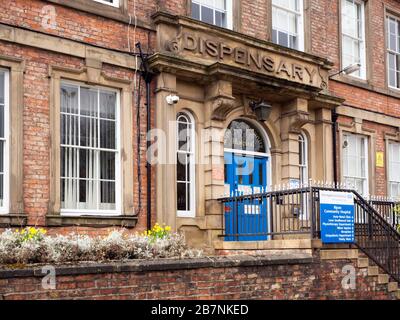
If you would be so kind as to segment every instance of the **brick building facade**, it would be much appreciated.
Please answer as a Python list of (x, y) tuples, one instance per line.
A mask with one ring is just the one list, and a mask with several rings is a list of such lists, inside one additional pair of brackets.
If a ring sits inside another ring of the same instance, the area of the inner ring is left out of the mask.
[[(399, 162), (400, 73), (399, 58), (400, 2), (392, 0), (297, 0), (155, 1), (133, 0), (1, 0), (0, 5), (0, 74), (3, 80), (0, 104), (5, 112), (4, 161), (0, 223), (3, 227), (27, 225), (47, 226), (54, 233), (70, 231), (104, 233), (115, 227), (127, 227), (134, 231), (145, 230), (150, 212), (153, 221), (165, 223), (185, 232), (194, 245), (212, 247), (220, 234), (222, 209), (217, 199), (232, 188), (226, 175), (226, 152), (231, 150), (224, 139), (224, 131), (233, 123), (249, 126), (258, 132), (262, 147), (252, 150), (262, 160), (259, 175), (271, 185), (288, 184), (297, 185), (312, 180), (345, 182), (364, 196), (377, 195), (397, 197), (400, 193)], [(140, 75), (141, 60), (135, 45), (139, 41), (148, 57), (147, 63), (154, 74), (150, 87), (151, 127), (163, 130), (166, 135), (165, 150), (168, 159), (176, 159), (176, 129), (168, 124), (177, 120), (196, 135), (194, 146), (178, 151), (190, 160), (183, 169), (172, 162), (153, 164), (150, 198), (147, 193), (146, 141), (147, 119), (146, 85)], [(261, 122), (249, 104), (258, 100), (268, 102), (271, 107), (269, 117)], [(348, 75), (339, 71), (358, 63), (358, 70)], [(175, 94), (181, 98), (177, 104), (169, 104), (165, 98)], [(107, 103), (115, 103), (116, 110), (107, 109)], [(178, 177), (180, 169), (186, 173), (184, 178)], [(205, 136), (201, 136), (201, 129), (208, 130)], [(149, 199), (153, 208), (147, 211)], [(337, 125), (332, 123), (337, 114)]]

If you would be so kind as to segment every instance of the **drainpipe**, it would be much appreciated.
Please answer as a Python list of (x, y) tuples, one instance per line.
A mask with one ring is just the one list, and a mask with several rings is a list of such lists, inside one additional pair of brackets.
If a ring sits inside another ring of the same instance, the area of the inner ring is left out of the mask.
[[(141, 64), (141, 69), (140, 73), (146, 85), (146, 101), (147, 123), (146, 127), (147, 135), (151, 128), (151, 95), (150, 97), (151, 84), (153, 77), (153, 75), (149, 69), (148, 64), (148, 55), (144, 55), (142, 51), (141, 44), (139, 41), (136, 45), (136, 47), (139, 51), (139, 55), (140, 55), (142, 63)], [(147, 177), (147, 229), (150, 230), (152, 226), (151, 215), (151, 208), (152, 202), (151, 204), (152, 168), (150, 162), (151, 159), (147, 159), (146, 165)], [(147, 150), (150, 150), (151, 142), (148, 136), (147, 139)], [(140, 135), (140, 128), (138, 128), (139, 132)]]
[(338, 183), (338, 177), (337, 158), (337, 123), (338, 115), (336, 111), (336, 108), (334, 108), (331, 113), (332, 125), (332, 134), (333, 154), (333, 166), (334, 182), (336, 186)]

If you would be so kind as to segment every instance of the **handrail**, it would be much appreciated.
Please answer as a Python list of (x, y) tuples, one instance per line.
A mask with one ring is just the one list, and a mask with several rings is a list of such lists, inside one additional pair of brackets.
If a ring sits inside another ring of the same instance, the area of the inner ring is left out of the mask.
[[(286, 190), (278, 190), (254, 194), (244, 195), (236, 193), (231, 197), (224, 197), (218, 200), (224, 204), (225, 210), (223, 217), (224, 232), (221, 236), (230, 241), (240, 241), (247, 237), (254, 237), (250, 240), (267, 240), (267, 237), (279, 237), (287, 235), (304, 234), (311, 234), (311, 238), (320, 238), (321, 229), (320, 228), (319, 191), (337, 191), (353, 193), (355, 200), (355, 246), (363, 252), (374, 262), (395, 280), (400, 282), (400, 233), (397, 232), (395, 223), (389, 223), (374, 207), (369, 201), (365, 199), (356, 191), (352, 189), (338, 189), (329, 187), (312, 186)], [(266, 223), (268, 218), (269, 230), (256, 227), (261, 223)], [(259, 205), (258, 216), (251, 211)], [(250, 225), (239, 229), (239, 224), (244, 222)], [(241, 214), (241, 210), (248, 210), (251, 215)]]

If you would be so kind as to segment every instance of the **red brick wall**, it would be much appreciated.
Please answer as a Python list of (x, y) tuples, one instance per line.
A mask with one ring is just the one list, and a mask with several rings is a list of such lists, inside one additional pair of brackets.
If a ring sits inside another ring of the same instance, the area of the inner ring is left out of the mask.
[(240, 32), (255, 37), (259, 39), (268, 40), (268, 28), (270, 21), (268, 21), (268, 5), (266, 0), (255, 0), (253, 1), (249, 0), (241, 1), (241, 7)]
[[(78, 69), (84, 66), (84, 60), (60, 54), (54, 54), (42, 50), (21, 46), (12, 45), (0, 41), (0, 55), (4, 55), (16, 57), (23, 57), (25, 61), (24, 88), (24, 111), (23, 115), (24, 143), (24, 210), (28, 215), (28, 223), (32, 225), (41, 226), (45, 225), (45, 218), (48, 208), (50, 193), (49, 187), (50, 183), (50, 96), (50, 92), (48, 74), (49, 66), (60, 66)], [(141, 131), (142, 137), (140, 151), (141, 162), (142, 208), (140, 213), (138, 230), (144, 229), (146, 224), (146, 153), (146, 138), (145, 134), (146, 124), (145, 87), (142, 83), (142, 93), (140, 110), (141, 120)], [(139, 179), (137, 179), (137, 163), (138, 157), (136, 136), (138, 132), (135, 124), (133, 132), (132, 143), (134, 150), (133, 156), (134, 170), (134, 202), (135, 208), (139, 208)], [(133, 80), (134, 71), (123, 68), (118, 68), (104, 64), (103, 71), (110, 77)], [(96, 233), (108, 233), (107, 229), (103, 230), (83, 228), (67, 228), (64, 230), (91, 230)], [(136, 124), (136, 94), (133, 94), (133, 123)], [(62, 233), (62, 228), (57, 231)]]
[[(201, 267), (198, 263), (209, 264), (211, 259), (192, 261), (188, 260), (179, 262), (173, 261), (168, 265), (153, 263), (146, 266), (144, 261), (143, 270), (157, 268), (157, 271), (136, 271), (118, 272), (92, 273), (81, 266), (82, 273), (76, 272), (73, 267), (69, 267), (69, 273), (75, 272), (74, 276), (66, 274), (56, 277), (56, 290), (42, 290), (41, 276), (11, 277), (19, 271), (0, 272), (0, 298), (5, 299), (151, 299), (309, 299), (395, 299), (394, 294), (388, 293), (387, 284), (378, 284), (377, 277), (367, 276), (366, 269), (356, 269), (356, 289), (343, 289), (342, 280), (346, 273), (342, 272), (344, 266), (352, 265), (356, 268), (356, 260), (330, 260), (320, 261), (317, 254), (312, 261), (299, 261), (283, 259), (271, 263), (261, 257), (259, 258), (260, 265), (248, 266), (257, 258), (251, 257), (244, 257), (238, 258), (235, 265), (230, 266), (219, 257), (220, 267)], [(116, 269), (120, 264), (113, 264), (106, 267)], [(96, 265), (97, 271), (102, 269)], [(36, 274), (41, 274), (38, 269)], [(192, 264), (193, 268), (187, 266)]]
[[(78, 58), (23, 46), (14, 45), (0, 41), (0, 55), (23, 58), (26, 66), (24, 77), (24, 111), (23, 115), (24, 145), (24, 210), (28, 215), (28, 225), (44, 226), (49, 203), (50, 165), (50, 87), (48, 76), (49, 65), (55, 65), (78, 69), (84, 67), (84, 61)], [(144, 52), (153, 51), (154, 45), (154, 36), (151, 31), (138, 27), (134, 33), (133, 25), (128, 33), (128, 24), (46, 1), (32, 0), (14, 0), (12, 1), (0, 1), (0, 23), (16, 26), (69, 39), (124, 52), (128, 52), (128, 35), (132, 52), (135, 42), (141, 41)], [(133, 93), (133, 135), (132, 139), (134, 171), (134, 202), (135, 210), (139, 210), (138, 154), (141, 160), (141, 209), (139, 215), (138, 227), (134, 231), (140, 231), (146, 228), (146, 127), (145, 85), (142, 80), (140, 119), (141, 124), (139, 130), (136, 125), (137, 95)], [(128, 11), (132, 17), (136, 14), (137, 18), (149, 22), (150, 15), (157, 11), (156, 1), (136, 0), (134, 6), (134, 1), (128, 0)], [(134, 70), (103, 64), (103, 70), (106, 75), (123, 79), (134, 80)], [(49, 231), (60, 233), (71, 231), (95, 234), (107, 234), (110, 228), (97, 228), (72, 227), (70, 228), (59, 228)], [(42, 19), (48, 12), (43, 9), (49, 5), (55, 7), (55, 28), (43, 28)], [(137, 137), (140, 129), (141, 141), (140, 152), (138, 152)], [(153, 183), (152, 196), (152, 203), (154, 204), (155, 187)], [(155, 221), (155, 215), (153, 206), (153, 221)]]
[[(29, 215), (29, 224), (43, 225), (48, 206), (49, 196), (49, 144), (50, 134), (49, 111), (49, 93), (48, 68), (50, 64), (79, 68), (83, 66), (82, 60), (65, 55), (57, 55), (46, 51), (0, 42), (0, 54), (26, 59), (26, 72), (24, 76), (24, 200), (25, 210)], [(128, 24), (42, 0), (14, 0), (0, 2), (0, 22), (3, 23), (112, 49), (127, 52), (129, 41), (132, 49), (135, 41), (141, 41), (145, 50), (153, 51), (155, 46), (155, 35), (153, 31), (138, 27), (135, 34), (131, 26), (128, 42)], [(305, 0), (305, 10), (310, 19), (310, 26), (305, 26), (310, 32), (310, 47), (312, 53), (328, 58), (335, 63), (334, 70), (340, 68), (340, 44), (338, 16), (338, 0)], [(367, 50), (370, 57), (370, 76), (369, 85), (385, 91), (385, 83), (384, 4), (389, 5), (400, 12), (400, 2), (392, 0), (367, 2), (368, 44)], [(383, 94), (337, 82), (331, 80), (330, 89), (332, 93), (345, 99), (347, 105), (400, 117), (400, 104), (398, 99)], [(267, 16), (269, 0), (250, 1), (246, 0), (241, 2), (241, 32), (262, 39), (267, 39), (269, 22)], [(128, 11), (131, 16), (135, 15), (146, 23), (151, 24), (150, 16), (160, 9), (183, 15), (188, 12), (187, 0), (152, 0), (128, 0)], [(141, 101), (141, 124), (142, 144), (140, 148), (141, 165), (142, 209), (139, 219), (138, 231), (145, 227), (146, 219), (146, 191), (145, 144), (146, 114), (143, 95)], [(56, 13), (56, 25), (54, 29), (43, 28), (42, 20), (46, 12), (42, 9), (48, 5), (54, 6)], [(373, 128), (377, 133), (377, 151), (384, 151), (384, 134), (396, 129), (374, 124), (364, 124)], [(127, 79), (133, 79), (133, 71), (104, 64), (104, 71), (108, 74)], [(385, 169), (376, 169), (376, 194), (386, 194), (386, 182)], [(135, 171), (137, 173), (137, 148), (136, 144), (138, 131), (135, 125), (133, 138)], [(65, 230), (79, 230), (83, 232), (106, 233), (107, 229), (101, 230), (86, 228), (66, 228)], [(135, 207), (138, 207), (139, 180), (135, 178), (134, 185)], [(155, 186), (153, 182), (152, 202), (154, 205)], [(136, 105), (134, 101), (134, 120), (136, 124)]]

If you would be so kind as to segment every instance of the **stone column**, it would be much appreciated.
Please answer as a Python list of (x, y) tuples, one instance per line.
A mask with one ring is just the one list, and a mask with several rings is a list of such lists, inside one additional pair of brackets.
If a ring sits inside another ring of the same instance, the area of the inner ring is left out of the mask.
[(205, 166), (204, 164), (205, 184), (205, 209), (206, 227), (208, 231), (208, 239), (211, 245), (213, 240), (218, 240), (218, 235), (221, 235), (222, 225), (222, 205), (216, 200), (224, 195), (224, 134), (225, 130), (224, 123), (226, 114), (233, 108), (235, 98), (232, 95), (232, 85), (229, 81), (219, 80), (210, 84), (206, 89), (205, 113), (206, 113), (205, 129), (206, 133), (203, 138), (204, 156)]
[(169, 105), (166, 101), (166, 97), (171, 94), (176, 94), (176, 76), (162, 71), (157, 78), (155, 110), (155, 127), (159, 133), (157, 136), (157, 148), (158, 146), (157, 156), (159, 160), (155, 165), (156, 173), (156, 210), (157, 222), (164, 223), (171, 226), (174, 231), (176, 228), (176, 172), (175, 168), (176, 156), (176, 132), (174, 123), (176, 120), (176, 105)]
[(333, 173), (333, 157), (332, 150), (337, 146), (333, 146), (332, 132), (331, 109), (327, 108), (323, 108), (316, 110), (315, 141), (316, 141), (314, 150), (316, 157), (316, 165), (315, 163), (316, 168), (315, 172), (316, 176), (312, 178), (321, 181), (328, 181), (332, 182), (334, 180)]

